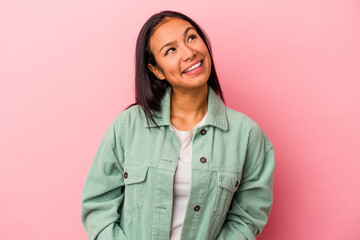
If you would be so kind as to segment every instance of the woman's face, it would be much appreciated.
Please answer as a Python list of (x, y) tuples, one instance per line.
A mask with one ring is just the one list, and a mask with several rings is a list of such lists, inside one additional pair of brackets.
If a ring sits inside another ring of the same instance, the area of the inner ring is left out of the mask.
[(160, 79), (166, 79), (171, 85), (174, 88), (185, 90), (198, 88), (207, 83), (211, 70), (211, 60), (209, 52), (204, 42), (191, 24), (184, 20), (176, 18), (168, 18), (168, 20), (161, 24), (150, 38), (150, 48), (158, 65), (156, 66), (148, 64), (149, 69)]

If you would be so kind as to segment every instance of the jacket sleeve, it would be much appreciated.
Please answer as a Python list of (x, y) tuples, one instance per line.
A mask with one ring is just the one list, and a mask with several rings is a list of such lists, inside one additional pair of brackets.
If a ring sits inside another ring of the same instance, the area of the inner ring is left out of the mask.
[(120, 217), (120, 215), (117, 210), (122, 203), (124, 198), (123, 190), (124, 186), (123, 175), (123, 169), (120, 163), (122, 162), (123, 156), (122, 150), (116, 137), (117, 130), (114, 123), (107, 129), (103, 137), (87, 176), (83, 190), (81, 200), (81, 220), (90, 240), (112, 240), (116, 239), (118, 240), (127, 239), (123, 231), (118, 224)]
[(243, 176), (239, 186), (235, 193), (229, 210), (226, 216), (225, 222), (216, 240), (228, 240), (232, 239), (245, 240), (255, 240), (257, 235), (262, 231), (268, 219), (272, 205), (273, 199), (272, 188), (273, 190), (273, 175), (275, 162), (273, 146), (267, 137), (259, 127), (257, 129), (250, 133), (247, 150), (246, 159), (243, 172)]

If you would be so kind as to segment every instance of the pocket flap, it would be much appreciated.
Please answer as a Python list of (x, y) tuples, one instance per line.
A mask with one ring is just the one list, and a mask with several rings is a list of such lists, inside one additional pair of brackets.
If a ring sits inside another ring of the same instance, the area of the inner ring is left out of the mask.
[(124, 183), (127, 185), (131, 184), (138, 183), (145, 181), (149, 167), (147, 166), (129, 165), (125, 167), (124, 172), (125, 173), (127, 173), (127, 178), (124, 178)]
[(218, 172), (218, 186), (219, 186), (228, 190), (234, 193), (237, 189), (240, 183), (241, 177), (241, 173), (231, 172)]

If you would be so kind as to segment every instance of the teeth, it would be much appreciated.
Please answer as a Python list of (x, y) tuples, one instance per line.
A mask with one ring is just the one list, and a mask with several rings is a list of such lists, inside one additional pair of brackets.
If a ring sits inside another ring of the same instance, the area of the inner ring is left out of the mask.
[(184, 71), (185, 73), (190, 71), (200, 66), (202, 62), (200, 60), (200, 62), (194, 65), (188, 69)]

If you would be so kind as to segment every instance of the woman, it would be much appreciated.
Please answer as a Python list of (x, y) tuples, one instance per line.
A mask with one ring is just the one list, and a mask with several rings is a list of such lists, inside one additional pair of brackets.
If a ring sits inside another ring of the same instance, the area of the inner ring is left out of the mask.
[(266, 224), (272, 205), (272, 192), (274, 161), (274, 151), (270, 140), (256, 123), (245, 115), (225, 106), (211, 53), (210, 45), (203, 31), (194, 21), (180, 13), (169, 11), (165, 11), (154, 15), (146, 22), (139, 34), (136, 47), (136, 102), (118, 115), (104, 135), (86, 180), (82, 197), (82, 221), (90, 239), (190, 239), (255, 239)]

